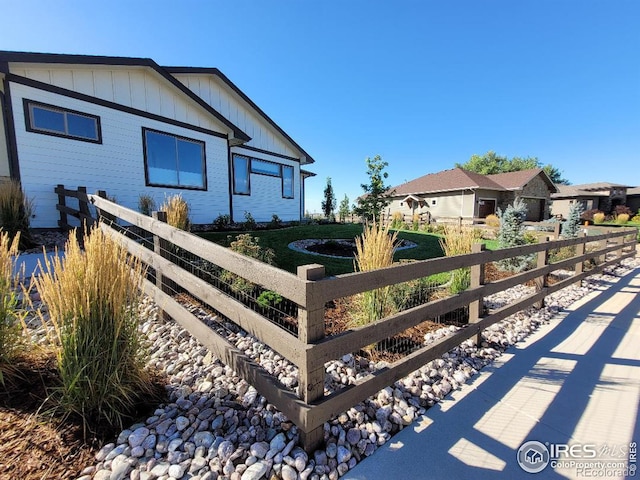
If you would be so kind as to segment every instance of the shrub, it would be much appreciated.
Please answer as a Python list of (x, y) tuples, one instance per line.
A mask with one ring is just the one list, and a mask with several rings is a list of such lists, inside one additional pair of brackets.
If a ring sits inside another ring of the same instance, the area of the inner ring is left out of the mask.
[(78, 414), (85, 422), (106, 423), (121, 430), (124, 418), (129, 418), (137, 402), (151, 393), (148, 373), (144, 369), (144, 358), (138, 326), (138, 308), (142, 295), (140, 288), (144, 272), (140, 262), (128, 254), (122, 246), (102, 232), (101, 228), (95, 228), (84, 237), (84, 252), (80, 247), (75, 235), (71, 235), (65, 246), (65, 255), (50, 260), (45, 257), (45, 266), (40, 266), (43, 271), (34, 281), (48, 312), (47, 318), (40, 311), (42, 322), (52, 326), (52, 342), (57, 350), (57, 363), (62, 384), (58, 391), (60, 407), (66, 412)]
[(277, 228), (281, 227), (282, 223), (282, 222), (278, 215), (273, 213), (272, 218), (269, 224), (269, 228), (277, 229)]
[[(273, 265), (275, 257), (275, 250), (268, 248), (262, 248), (259, 244), (259, 239), (248, 234), (239, 234), (233, 241), (231, 236), (228, 237), (229, 247), (234, 252), (256, 259), (265, 263)], [(247, 280), (227, 270), (223, 270), (220, 279), (229, 285), (233, 291), (248, 293), (254, 289), (255, 285)]]
[(257, 228), (257, 224), (251, 213), (245, 210), (244, 215), (245, 220), (242, 227), (243, 229), (249, 231), (254, 230)]
[(261, 293), (258, 297), (256, 301), (261, 307), (266, 308), (272, 307), (282, 302), (283, 299), (282, 296), (277, 293), (270, 290), (268, 290)]
[(615, 218), (616, 217), (622, 214), (627, 214), (630, 218), (633, 214), (632, 210), (627, 206), (625, 205), (617, 205), (614, 209), (613, 213), (614, 213)]
[(592, 219), (593, 223), (596, 224), (602, 224), (605, 220), (606, 217), (604, 213), (602, 212), (597, 212), (593, 214)]
[(174, 227), (188, 232), (190, 228), (189, 209), (188, 203), (184, 200), (180, 194), (178, 194), (165, 198), (165, 203), (160, 207), (160, 211), (166, 212), (167, 216), (167, 223)]
[(156, 207), (155, 200), (148, 194), (140, 194), (138, 201), (138, 208), (139, 212), (145, 215), (150, 216), (153, 211), (154, 211)]
[(498, 216), (494, 214), (489, 214), (485, 219), (485, 224), (488, 226), (496, 228), (500, 226), (500, 220)]
[[(359, 271), (369, 271), (387, 267), (393, 265), (393, 256), (395, 252), (395, 245), (397, 238), (397, 232), (389, 234), (389, 225), (385, 226), (375, 222), (365, 225), (362, 235), (356, 238), (356, 253), (354, 261), (354, 270)], [(354, 323), (358, 325), (368, 324), (390, 315), (393, 311), (393, 303), (390, 297), (390, 287), (387, 286), (358, 294), (355, 299)]]
[(617, 224), (626, 224), (629, 220), (629, 215), (625, 213), (622, 213), (617, 215), (615, 220)]
[[(442, 249), (446, 256), (452, 256), (471, 253), (473, 244), (480, 241), (480, 237), (475, 229), (465, 229), (454, 226), (446, 225), (444, 232), (444, 238), (440, 238), (440, 244)], [(462, 268), (462, 269), (453, 270), (449, 287), (449, 291), (453, 294), (456, 294), (467, 289), (470, 284), (470, 268)]]
[(23, 345), (21, 331), (21, 322), (22, 318), (18, 310), (18, 298), (16, 294), (18, 286), (18, 278), (14, 274), (14, 268), (18, 252), (19, 232), (10, 241), (10, 235), (6, 232), (0, 232), (0, 384), (4, 383), (3, 371), (9, 370), (13, 359)]
[(29, 230), (30, 224), (30, 219), (33, 208), (33, 200), (27, 197), (21, 187), (19, 182), (13, 180), (0, 182), (0, 227), (3, 231), (8, 232), (10, 242), (20, 232), (18, 248), (22, 250), (35, 246)]
[(594, 215), (597, 214), (602, 213), (603, 215), (603, 220), (604, 218), (604, 213), (597, 209), (592, 209), (584, 211), (581, 215), (581, 220), (583, 221), (594, 222), (595, 224)]
[(394, 230), (402, 229), (404, 222), (404, 216), (401, 212), (395, 211), (392, 215), (391, 229), (396, 229)]
[[(517, 198), (516, 200), (503, 211), (499, 209), (498, 214), (500, 221), (500, 228), (498, 234), (498, 242), (499, 248), (507, 248), (526, 244), (523, 221), (524, 223), (527, 211), (526, 204)], [(498, 265), (501, 270), (512, 272), (519, 272), (528, 267), (533, 257), (529, 255), (509, 258), (499, 261)]]
[(563, 223), (562, 228), (562, 236), (565, 238), (577, 238), (578, 234), (580, 230), (581, 216), (583, 210), (581, 204), (576, 202), (570, 206), (568, 215), (568, 219)]
[(640, 223), (640, 214), (636, 215), (632, 218), (631, 219), (632, 222), (636, 223)]
[(230, 225), (231, 224), (231, 220), (230, 215), (226, 214), (222, 214), (217, 217), (216, 217), (213, 222), (214, 227), (219, 230), (223, 230), (227, 229)]

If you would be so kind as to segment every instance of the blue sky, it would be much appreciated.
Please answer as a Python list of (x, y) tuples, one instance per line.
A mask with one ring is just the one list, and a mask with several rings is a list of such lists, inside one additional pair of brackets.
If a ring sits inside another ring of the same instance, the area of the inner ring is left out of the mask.
[(307, 182), (307, 208), (318, 212), (327, 176), (331, 178), (338, 201), (346, 194), (353, 203), (366, 179), (365, 158), (379, 154), (388, 162), (389, 184), (393, 185), (464, 162), (472, 155), (493, 150), (505, 156), (534, 156), (557, 167), (573, 184), (606, 181), (640, 186), (640, 0), (556, 0), (362, 1), (358, 0), (324, 1), (171, 1), (111, 0), (107, 2), (0, 0), (3, 16), (0, 32), (0, 49), (25, 51), (149, 57), (162, 65), (217, 66), (317, 160), (309, 169), (318, 175)]

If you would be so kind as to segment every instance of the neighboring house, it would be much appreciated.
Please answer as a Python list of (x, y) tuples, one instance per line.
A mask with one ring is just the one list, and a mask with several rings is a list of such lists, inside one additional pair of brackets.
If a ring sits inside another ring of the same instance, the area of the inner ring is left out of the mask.
[(556, 185), (558, 192), (551, 195), (552, 202), (551, 211), (553, 215), (557, 216), (568, 217), (569, 210), (574, 203), (580, 203), (584, 211), (589, 210), (596, 209), (608, 214), (612, 212), (617, 205), (627, 205), (627, 193), (629, 186), (604, 182), (598, 183), (576, 185)]
[(634, 214), (638, 214), (640, 210), (640, 187), (634, 187), (636, 188), (631, 188), (627, 190), (627, 206), (631, 209)]
[(551, 193), (556, 192), (556, 188), (543, 169), (535, 169), (492, 175), (484, 175), (457, 168), (423, 176), (392, 188), (392, 201), (388, 208), (388, 213), (400, 212), (409, 215), (417, 213), (434, 219), (457, 218), (468, 220), (483, 218), (496, 212), (498, 208), (504, 209), (517, 198), (522, 199), (528, 206), (528, 220), (539, 221), (549, 217), (548, 206)]
[(179, 193), (189, 202), (193, 223), (210, 223), (220, 215), (229, 215), (234, 221), (243, 221), (247, 211), (258, 221), (269, 221), (274, 214), (284, 221), (300, 220), (304, 213), (304, 179), (315, 174), (300, 169), (314, 159), (226, 77), (216, 68), (161, 67), (151, 59), (137, 58), (47, 54), (0, 51), (0, 113), (0, 177), (19, 179), (27, 195), (35, 200), (33, 227), (57, 227), (55, 184), (63, 184), (69, 188), (86, 185), (89, 192), (104, 190), (122, 205), (136, 209), (140, 194), (151, 195), (159, 206), (166, 196)]

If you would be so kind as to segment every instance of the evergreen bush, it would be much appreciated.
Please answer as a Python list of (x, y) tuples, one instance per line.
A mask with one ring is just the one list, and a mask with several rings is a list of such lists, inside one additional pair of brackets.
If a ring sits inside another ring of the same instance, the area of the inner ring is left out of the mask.
[(570, 207), (567, 220), (563, 223), (562, 228), (562, 236), (565, 238), (576, 238), (580, 230), (581, 217), (583, 212), (582, 204), (577, 203), (573, 203)]
[[(498, 216), (500, 220), (500, 226), (498, 234), (498, 242), (499, 248), (508, 248), (527, 244), (524, 229), (524, 223), (527, 213), (527, 208), (525, 203), (518, 198), (503, 211), (498, 208)], [(520, 272), (526, 269), (532, 261), (533, 255), (527, 255), (504, 259), (498, 262), (498, 266), (502, 270), (510, 272)]]

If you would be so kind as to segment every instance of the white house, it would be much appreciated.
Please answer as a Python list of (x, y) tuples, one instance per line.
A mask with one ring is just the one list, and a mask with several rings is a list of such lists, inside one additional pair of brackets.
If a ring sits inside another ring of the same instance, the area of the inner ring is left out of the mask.
[(214, 68), (162, 67), (150, 59), (137, 58), (48, 54), (0, 51), (0, 113), (0, 177), (19, 179), (27, 195), (36, 201), (31, 227), (50, 228), (57, 226), (55, 185), (64, 184), (68, 189), (86, 185), (89, 192), (104, 190), (120, 204), (136, 209), (140, 194), (152, 195), (158, 205), (169, 195), (180, 193), (189, 202), (193, 223), (210, 223), (220, 215), (229, 215), (234, 221), (243, 221), (247, 211), (258, 221), (269, 221), (275, 213), (284, 221), (299, 220), (304, 213), (304, 179), (314, 174), (300, 168), (314, 162), (313, 158), (222, 73)]

